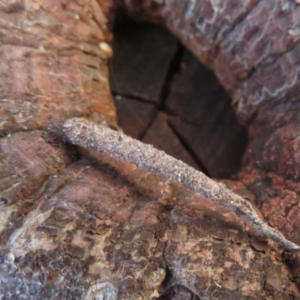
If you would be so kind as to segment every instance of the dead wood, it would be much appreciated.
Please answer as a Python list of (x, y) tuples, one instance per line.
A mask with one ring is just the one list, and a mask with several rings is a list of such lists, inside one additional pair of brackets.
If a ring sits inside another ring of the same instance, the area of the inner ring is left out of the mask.
[[(110, 52), (105, 43), (111, 40), (110, 27), (116, 2), (91, 0), (87, 1), (25, 1), (11, 0), (0, 4), (1, 19), (0, 110), (1, 122), (0, 157), (1, 222), (0, 253), (0, 294), (3, 299), (128, 299), (155, 299), (177, 284), (186, 287), (196, 295), (210, 299), (299, 299), (299, 293), (280, 250), (273, 244), (252, 231), (236, 216), (217, 204), (196, 195), (180, 186), (130, 165), (116, 162), (109, 158), (81, 150), (77, 155), (60, 139), (45, 131), (46, 127), (57, 127), (65, 119), (75, 116), (84, 116), (99, 123), (115, 123), (116, 119), (108, 85), (107, 62)], [(220, 81), (231, 95), (238, 115), (247, 125), (251, 140), (240, 176), (241, 182), (227, 182), (230, 187), (258, 204), (268, 221), (296, 243), (300, 245), (298, 198), (298, 109), (297, 98), (299, 86), (298, 71), (298, 19), (299, 7), (296, 2), (272, 1), (246, 1), (237, 6), (235, 1), (223, 1), (215, 8), (209, 1), (145, 1), (121, 2), (129, 14), (163, 23), (189, 47), (202, 62), (214, 69)], [(294, 281), (299, 275), (299, 257), (295, 254), (284, 254), (293, 268)], [(253, 198), (247, 187), (261, 197), (260, 183), (267, 184), (262, 197)], [(260, 148), (254, 157), (253, 150)]]

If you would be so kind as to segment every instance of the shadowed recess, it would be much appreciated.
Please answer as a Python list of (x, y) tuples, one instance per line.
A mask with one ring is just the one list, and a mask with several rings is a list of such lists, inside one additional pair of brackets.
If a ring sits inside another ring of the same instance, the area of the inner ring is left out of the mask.
[(126, 134), (150, 144), (201, 171), (212, 177), (219, 178), (236, 178), (247, 141), (247, 135), (245, 130), (239, 123), (231, 106), (229, 97), (212, 72), (205, 67), (187, 50), (163, 27), (146, 23), (136, 23), (131, 21), (123, 20), (116, 23), (113, 43), (114, 55), (110, 63), (110, 81), (118, 116), (119, 124)]

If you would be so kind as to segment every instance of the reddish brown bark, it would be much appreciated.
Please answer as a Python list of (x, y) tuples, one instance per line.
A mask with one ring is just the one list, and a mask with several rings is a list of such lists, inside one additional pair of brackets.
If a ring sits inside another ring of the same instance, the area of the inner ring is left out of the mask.
[[(278, 1), (245, 1), (238, 4), (230, 0), (212, 4), (211, 1), (181, 1), (173, 0), (164, 2), (145, 0), (138, 3), (129, 1), (121, 1), (126, 13), (137, 18), (153, 19), (166, 25), (206, 65), (213, 68), (221, 83), (232, 96), (232, 103), (240, 120), (246, 124), (249, 137), (249, 145), (245, 154), (243, 167), (239, 177), (256, 195), (256, 200), (264, 215), (274, 226), (281, 229), (289, 237), (296, 242), (300, 243), (299, 226), (297, 220), (298, 211), (299, 151), (298, 139), (299, 125), (299, 105), (297, 101), (300, 87), (299, 75), (299, 15), (300, 7), (297, 1), (292, 2)], [(294, 195), (294, 204), (288, 205), (282, 203), (290, 203), (290, 194)]]
[[(105, 18), (111, 20), (112, 1), (12, 1), (0, 5), (1, 18), (0, 113), (1, 118), (0, 163), (1, 216), (0, 259), (0, 295), (7, 300), (16, 296), (28, 299), (93, 299), (104, 297), (112, 299), (153, 299), (174, 284), (184, 285), (198, 295), (213, 299), (299, 299), (299, 293), (282, 258), (282, 252), (250, 230), (234, 215), (223, 208), (176, 185), (129, 165), (120, 163), (93, 153), (81, 152), (82, 159), (78, 160), (62, 141), (40, 131), (71, 116), (85, 116), (97, 122), (115, 123), (116, 119), (108, 85), (106, 60), (108, 53), (100, 49), (98, 44), (111, 38)], [(224, 2), (216, 15), (209, 1), (174, 1), (165, 2), (155, 1), (125, 1), (127, 9), (133, 13), (143, 11), (140, 15), (164, 22), (202, 61), (214, 69), (221, 82), (231, 94), (239, 116), (247, 123), (251, 141), (249, 150), (262, 147), (255, 157), (248, 151), (240, 177), (247, 184), (227, 182), (242, 195), (258, 202), (271, 223), (296, 243), (300, 244), (297, 221), (298, 211), (298, 181), (297, 131), (298, 54), (297, 15), (299, 8), (295, 2), (267, 1), (250, 1), (237, 4), (232, 1)], [(299, 256), (289, 254), (288, 261), (294, 264), (293, 275), (299, 277)], [(268, 184), (261, 197), (254, 198), (246, 187), (261, 195), (261, 182)], [(261, 179), (258, 167), (266, 172), (266, 177)]]
[(101, 114), (106, 116), (109, 122), (115, 122), (116, 118), (110, 95), (107, 77), (107, 54), (97, 45), (111, 38), (107, 22), (96, 1), (48, 1), (6, 1), (0, 6), (1, 20), (1, 63), (0, 74), (1, 106), (0, 110), (1, 122), (0, 133), (2, 135), (20, 130), (30, 130), (44, 128), (70, 116), (79, 115)]

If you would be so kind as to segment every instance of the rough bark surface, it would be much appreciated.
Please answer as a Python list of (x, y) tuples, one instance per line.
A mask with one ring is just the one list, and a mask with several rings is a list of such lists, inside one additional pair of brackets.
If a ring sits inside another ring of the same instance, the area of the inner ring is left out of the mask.
[(97, 45), (112, 38), (108, 27), (108, 21), (96, 0), (86, 1), (41, 1), (31, 1), (13, 0), (1, 2), (0, 7), (0, 34), (1, 38), (0, 53), (0, 89), (1, 93), (0, 102), (0, 134), (3, 135), (21, 130), (24, 131), (44, 128), (70, 116), (79, 115), (105, 115), (109, 122), (115, 122), (116, 118), (110, 95), (107, 68), (107, 58), (110, 56)]
[(300, 85), (299, 74), (300, 22), (299, 15), (300, 7), (297, 1), (245, 1), (237, 3), (231, 0), (219, 2), (209, 1), (179, 1), (175, 0), (157, 1), (146, 0), (138, 2), (127, 0), (119, 1), (126, 13), (138, 19), (154, 20), (164, 24), (206, 65), (213, 68), (221, 83), (232, 97), (232, 103), (240, 120), (246, 124), (249, 138), (249, 143), (239, 177), (254, 192), (256, 201), (263, 214), (270, 223), (284, 232), (287, 236), (299, 244), (299, 203), (298, 199), (299, 187), (299, 143), (298, 139), (299, 125), (299, 93)]
[[(244, 223), (226, 209), (179, 186), (134, 167), (91, 152), (75, 153), (60, 140), (43, 130), (72, 116), (85, 116), (99, 123), (115, 123), (116, 119), (109, 89), (106, 62), (111, 53), (104, 42), (111, 39), (108, 22), (112, 20), (111, 9), (115, 4), (110, 1), (41, 0), (35, 1), (10, 0), (0, 3), (1, 22), (0, 31), (1, 40), (0, 87), (1, 92), (0, 187), (1, 195), (0, 218), (0, 294), (3, 299), (134, 299), (155, 299), (175, 285), (184, 286), (198, 297), (212, 299), (300, 299), (297, 287), (300, 261), (298, 254), (283, 254), (275, 246), (247, 228)], [(299, 7), (295, 1), (235, 1), (212, 2), (208, 1), (126, 1), (122, 3), (130, 14), (162, 22), (190, 48), (202, 62), (214, 69), (220, 81), (231, 94), (238, 114), (248, 127), (251, 140), (240, 177), (244, 182), (228, 182), (229, 186), (258, 205), (271, 224), (296, 243), (300, 244), (298, 187), (299, 173), (298, 137), (299, 47)], [(293, 282), (284, 258), (292, 267)], [(170, 299), (175, 299), (174, 293), (170, 292)]]

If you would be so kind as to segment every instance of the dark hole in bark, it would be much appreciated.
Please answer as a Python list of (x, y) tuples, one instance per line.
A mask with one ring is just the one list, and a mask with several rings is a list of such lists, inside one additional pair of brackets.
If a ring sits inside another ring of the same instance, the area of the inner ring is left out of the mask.
[(115, 25), (113, 42), (114, 56), (110, 63), (110, 80), (120, 126), (126, 134), (150, 144), (181, 160), (215, 178), (235, 178), (239, 168), (247, 140), (246, 130), (239, 124), (230, 103), (230, 99), (212, 72), (205, 67), (166, 30), (161, 26), (145, 23), (138, 23), (123, 20)]
[(166, 290), (158, 299), (159, 300), (200, 300), (203, 299), (199, 297), (190, 290), (184, 286), (179, 284), (175, 284)]
[(0, 204), (6, 205), (10, 202), (9, 201), (7, 198), (3, 197), (1, 197), (0, 200)]

